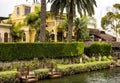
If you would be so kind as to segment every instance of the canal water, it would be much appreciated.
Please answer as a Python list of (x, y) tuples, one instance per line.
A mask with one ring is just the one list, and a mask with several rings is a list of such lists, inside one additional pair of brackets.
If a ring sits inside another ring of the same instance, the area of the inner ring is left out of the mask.
[(102, 70), (91, 72), (82, 73), (74, 75), (62, 77), (62, 78), (53, 79), (41, 80), (38, 82), (36, 83), (120, 83), (120, 68), (116, 68), (112, 69)]

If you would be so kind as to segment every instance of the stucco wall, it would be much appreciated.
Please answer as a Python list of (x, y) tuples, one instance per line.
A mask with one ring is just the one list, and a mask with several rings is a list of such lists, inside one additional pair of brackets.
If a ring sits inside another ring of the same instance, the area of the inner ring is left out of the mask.
[(0, 24), (0, 42), (4, 42), (4, 37), (6, 32), (8, 35), (8, 42), (11, 42), (12, 40), (10, 33), (10, 29), (11, 25), (9, 24)]

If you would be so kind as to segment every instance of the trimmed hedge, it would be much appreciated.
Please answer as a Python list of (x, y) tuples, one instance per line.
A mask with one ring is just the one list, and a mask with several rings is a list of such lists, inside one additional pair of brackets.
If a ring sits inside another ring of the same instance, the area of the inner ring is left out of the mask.
[(78, 64), (66, 65), (62, 65), (58, 66), (58, 69), (56, 69), (64, 75), (69, 75), (83, 72), (90, 71), (99, 70), (107, 68), (109, 68), (111, 63), (113, 62), (111, 61), (103, 61), (99, 62), (91, 62), (83, 64), (82, 62), (82, 64)]
[[(0, 83), (16, 83), (16, 77), (15, 77), (17, 73), (17, 71), (3, 71), (5, 72), (0, 72)], [(38, 78), (39, 79), (43, 79), (48, 77), (48, 74), (49, 70), (47, 69), (37, 69), (39, 70), (34, 70), (36, 76), (37, 74)], [(18, 82), (17, 81), (17, 83), (18, 83)]]
[(49, 69), (37, 69), (39, 70), (34, 70), (35, 74), (38, 78), (39, 80), (42, 79), (43, 79), (48, 77)]
[(4, 72), (0, 72), (0, 83), (15, 83), (15, 76), (17, 72), (18, 71), (6, 71)]
[(21, 60), (29, 60), (35, 58), (58, 58), (71, 56), (75, 56), (82, 55), (84, 52), (84, 43), (82, 42), (78, 42), (80, 43), (0, 43), (0, 61), (6, 61)]
[(87, 47), (85, 47), (85, 54), (87, 54), (89, 56), (99, 56), (99, 55), (103, 56), (107, 56), (111, 55), (112, 47), (112, 45), (104, 42), (94, 42), (91, 46)]

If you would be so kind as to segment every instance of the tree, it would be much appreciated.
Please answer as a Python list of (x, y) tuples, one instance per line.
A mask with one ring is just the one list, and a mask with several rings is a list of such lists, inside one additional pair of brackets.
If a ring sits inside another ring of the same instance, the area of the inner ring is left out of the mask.
[(65, 20), (61, 20), (58, 25), (58, 28), (62, 28), (64, 31), (68, 31), (68, 19), (66, 18)]
[(95, 29), (96, 27), (96, 23), (94, 18), (93, 17), (85, 16), (87, 15), (82, 15), (82, 17), (80, 18), (75, 18), (74, 21), (74, 29), (76, 36), (75, 34), (76, 38), (75, 36), (76, 40), (76, 41), (88, 39), (89, 38), (89, 34), (87, 26), (89, 25), (94, 26)]
[(46, 0), (41, 0), (41, 22), (40, 35), (40, 42), (44, 42), (45, 40), (45, 36), (46, 24)]
[(115, 8), (115, 12), (113, 11), (107, 12), (107, 13), (103, 18), (102, 16), (101, 22), (101, 26), (104, 30), (108, 30), (109, 28), (114, 30), (116, 33), (116, 41), (117, 39), (117, 33), (119, 32), (120, 26), (120, 13), (119, 12), (120, 8), (120, 4), (114, 4), (113, 7)]
[[(66, 17), (65, 19), (60, 21), (57, 27), (59, 33), (61, 30), (62, 34), (64, 33), (67, 34), (68, 29), (68, 19)], [(66, 35), (67, 36), (63, 38), (61, 39), (63, 40), (65, 38), (65, 42), (67, 37), (68, 36)]]
[(38, 36), (40, 32), (40, 25), (39, 27), (40, 23), (40, 19), (41, 21), (40, 17), (39, 13), (40, 15), (40, 6), (35, 6), (35, 12), (33, 12), (29, 14), (27, 14), (27, 15), (24, 21), (25, 21), (25, 25), (28, 25), (29, 26), (30, 38), (30, 43), (31, 41), (31, 35), (34, 28), (36, 31), (36, 35), (35, 40), (38, 41)]
[(75, 17), (75, 13), (76, 7), (80, 15), (82, 15), (84, 11), (84, 14), (93, 15), (94, 13), (94, 6), (96, 6), (96, 1), (94, 0), (51, 0), (52, 5), (51, 6), (51, 11), (56, 15), (60, 13), (61, 15), (66, 7), (67, 16), (68, 20), (68, 37), (67, 41), (70, 42), (72, 41), (72, 34), (73, 20), (74, 15)]
[(10, 29), (10, 34), (11, 34), (13, 39), (11, 40), (15, 42), (19, 42), (19, 41), (23, 36), (24, 31), (22, 30), (21, 29), (22, 25), (23, 27), (24, 25), (19, 23), (19, 24), (15, 26), (14, 23), (13, 25), (11, 21), (12, 27)]
[[(45, 40), (45, 36), (46, 22), (46, 0), (41, 0), (41, 12), (40, 17), (41, 15), (41, 20), (40, 25), (41, 23), (40, 28), (41, 26), (40, 31), (40, 42), (44, 42)], [(34, 4), (35, 3), (39, 0), (33, 0)], [(29, 0), (25, 0), (27, 1)]]

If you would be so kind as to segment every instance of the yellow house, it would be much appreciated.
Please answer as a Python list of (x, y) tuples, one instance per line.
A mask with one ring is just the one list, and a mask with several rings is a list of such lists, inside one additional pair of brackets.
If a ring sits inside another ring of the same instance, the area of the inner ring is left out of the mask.
[[(58, 27), (59, 23), (66, 18), (66, 14), (61, 15), (63, 16), (57, 15), (59, 16), (53, 16), (49, 17), (46, 21), (47, 25), (46, 30), (50, 32), (51, 32), (52, 36), (53, 34), (52, 41), (57, 42), (58, 41), (62, 41), (65, 36), (66, 38), (66, 32), (62, 29), (61, 31)], [(48, 11), (48, 13), (49, 13), (49, 12)]]
[[(46, 30), (52, 34), (53, 35), (51, 39), (53, 41), (57, 42), (58, 41), (62, 41), (63, 39), (66, 35), (67, 34), (63, 31), (59, 31), (59, 29), (57, 27), (60, 21), (64, 19), (64, 18), (67, 16), (63, 14), (61, 18), (59, 15), (55, 17), (56, 16), (51, 16), (46, 19), (46, 25), (47, 23)], [(20, 4), (22, 5), (18, 5), (14, 7), (14, 10), (10, 17), (13, 23), (14, 25), (15, 23), (15, 25), (24, 23), (24, 18), (25, 20), (26, 15), (32, 12), (34, 12), (35, 6), (39, 4), (28, 5), (24, 4)], [(24, 34), (25, 36), (22, 40), (21, 38), (21, 42), (34, 42), (35, 38), (35, 34), (36, 34), (34, 30), (33, 31), (32, 35), (30, 37), (29, 27), (28, 26), (24, 26), (20, 28), (22, 29), (20, 30), (24, 30)]]

